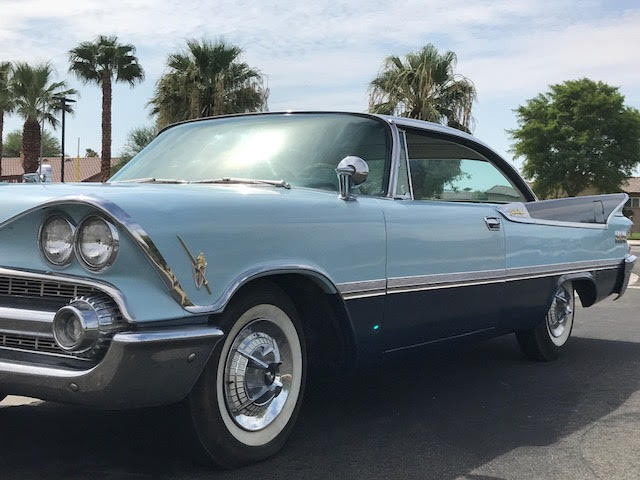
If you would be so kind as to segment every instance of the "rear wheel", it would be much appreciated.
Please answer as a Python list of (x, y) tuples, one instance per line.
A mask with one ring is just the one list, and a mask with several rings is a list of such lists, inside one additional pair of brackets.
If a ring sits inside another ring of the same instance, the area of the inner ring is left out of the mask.
[(541, 361), (548, 361), (555, 360), (566, 346), (572, 331), (574, 318), (575, 296), (571, 282), (564, 282), (556, 291), (544, 321), (532, 329), (516, 332), (517, 339), (524, 353), (531, 359)]
[(249, 292), (236, 300), (226, 309), (223, 320), (223, 329), (228, 332), (225, 340), (218, 345), (202, 375), (187, 400), (197, 448), (207, 459), (223, 467), (234, 467), (262, 460), (278, 452), (283, 446), (295, 423), (303, 397), (306, 365), (302, 329), (294, 306), (285, 294), (275, 286), (266, 285), (260, 290)]

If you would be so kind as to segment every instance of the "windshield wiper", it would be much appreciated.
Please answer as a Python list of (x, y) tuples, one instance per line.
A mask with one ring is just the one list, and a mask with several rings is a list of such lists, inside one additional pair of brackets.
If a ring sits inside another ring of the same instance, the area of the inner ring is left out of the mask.
[(292, 188), (290, 184), (284, 180), (272, 180), (250, 179), (227, 177), (221, 177), (223, 178), (212, 179), (198, 180), (187, 182), (193, 184), (261, 184), (274, 186), (288, 189)]
[(163, 179), (151, 177), (144, 177), (146, 178), (141, 178), (122, 180), (117, 180), (110, 183), (152, 183), (173, 184), (184, 184), (189, 183), (188, 181), (179, 179)]

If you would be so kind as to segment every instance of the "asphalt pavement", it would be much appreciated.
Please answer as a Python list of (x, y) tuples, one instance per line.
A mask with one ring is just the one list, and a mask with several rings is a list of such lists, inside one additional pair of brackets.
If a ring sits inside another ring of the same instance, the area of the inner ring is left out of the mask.
[(640, 282), (632, 285), (624, 297), (615, 303), (610, 299), (588, 309), (578, 308), (573, 336), (564, 356), (553, 364), (531, 363), (522, 356), (512, 335), (470, 346), (460, 345), (389, 358), (382, 367), (347, 385), (333, 381), (310, 385), (298, 425), (281, 454), (260, 464), (233, 471), (213, 471), (192, 462), (178, 427), (176, 407), (120, 412), (105, 412), (11, 396), (0, 404), (0, 479), (177, 479), (391, 479), (640, 479)]

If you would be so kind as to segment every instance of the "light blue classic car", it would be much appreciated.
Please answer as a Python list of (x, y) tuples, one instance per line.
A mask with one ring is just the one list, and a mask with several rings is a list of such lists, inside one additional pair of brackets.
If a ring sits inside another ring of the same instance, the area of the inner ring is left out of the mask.
[(266, 458), (280, 449), (295, 424), (308, 376), (331, 368), (342, 372), (386, 354), (453, 339), (495, 336), (515, 332), (525, 354), (536, 360), (552, 360), (565, 348), (574, 322), (574, 291), (587, 307), (612, 294), (623, 295), (635, 260), (625, 240), (632, 224), (620, 211), (628, 196), (621, 194), (539, 201), (512, 167), (484, 144), (457, 130), (416, 120), (361, 114), (313, 112), (229, 116), (181, 123), (167, 128), (107, 184), (0, 185), (0, 392), (116, 409), (183, 402), (199, 452), (218, 465), (230, 467)]

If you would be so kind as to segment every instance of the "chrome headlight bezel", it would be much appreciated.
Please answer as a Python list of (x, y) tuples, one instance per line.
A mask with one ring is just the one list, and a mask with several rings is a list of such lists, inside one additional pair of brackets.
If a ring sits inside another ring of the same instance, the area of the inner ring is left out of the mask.
[[(45, 217), (41, 223), (38, 233), (38, 245), (40, 253), (47, 262), (58, 267), (65, 267), (71, 264), (74, 255), (76, 234), (76, 225), (70, 217), (60, 212), (55, 212)], [(52, 221), (57, 219), (62, 220), (69, 226), (71, 234), (71, 240), (69, 244), (69, 252), (62, 261), (58, 261), (52, 258), (45, 248), (43, 240), (43, 236), (46, 230), (46, 226)]]
[[(117, 228), (109, 221), (102, 216), (93, 214), (90, 214), (81, 221), (75, 231), (74, 248), (76, 256), (85, 269), (95, 273), (102, 272), (111, 267), (115, 261), (117, 257), (119, 249), (119, 236)], [(102, 264), (94, 264), (87, 260), (82, 250), (80, 238), (84, 228), (90, 221), (99, 221), (106, 225), (111, 235), (111, 251), (108, 258)]]

